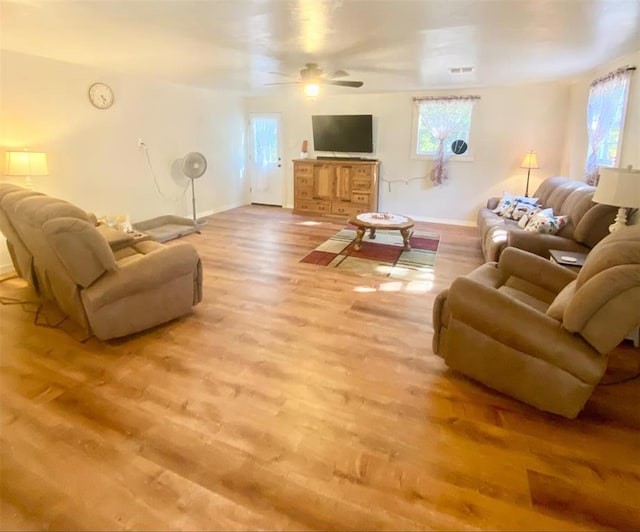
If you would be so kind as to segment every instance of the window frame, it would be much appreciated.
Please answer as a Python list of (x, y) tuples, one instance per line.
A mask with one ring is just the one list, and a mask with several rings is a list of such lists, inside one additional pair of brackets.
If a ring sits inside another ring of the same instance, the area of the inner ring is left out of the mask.
[[(418, 129), (420, 114), (420, 101), (412, 100), (412, 124), (411, 135), (410, 158), (414, 160), (433, 160), (436, 158), (435, 154), (420, 154), (417, 152), (418, 134)], [(471, 106), (471, 114), (469, 123), (468, 138), (467, 142), (468, 146), (468, 151), (461, 155), (449, 154), (448, 162), (471, 162), (475, 161), (474, 153), (471, 147), (473, 144), (473, 110), (475, 106)], [(443, 96), (442, 99), (445, 99), (449, 96)], [(437, 101), (437, 96), (432, 101)]]
[[(596, 153), (596, 163), (598, 167), (612, 168), (616, 168), (619, 163), (621, 152), (625, 126), (628, 106), (631, 78), (627, 76), (624, 88), (624, 93), (622, 99), (622, 103), (619, 133), (616, 148), (615, 158), (611, 164), (601, 164), (598, 156)], [(603, 84), (615, 82), (615, 79), (602, 81)], [(589, 108), (590, 94), (587, 100), (587, 109)], [(602, 150), (605, 146), (605, 142), (603, 141), (601, 148)], [(610, 134), (611, 130), (606, 133)]]

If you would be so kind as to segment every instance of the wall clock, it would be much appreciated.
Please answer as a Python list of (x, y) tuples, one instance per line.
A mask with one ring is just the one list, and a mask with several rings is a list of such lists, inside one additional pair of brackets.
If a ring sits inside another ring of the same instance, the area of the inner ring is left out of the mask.
[(88, 94), (91, 102), (97, 109), (107, 109), (114, 103), (114, 95), (112, 90), (106, 83), (96, 82), (90, 86)]

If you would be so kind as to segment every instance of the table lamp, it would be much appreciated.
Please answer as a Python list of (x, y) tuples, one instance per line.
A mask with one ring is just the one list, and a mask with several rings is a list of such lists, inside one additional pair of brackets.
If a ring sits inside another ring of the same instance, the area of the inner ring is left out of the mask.
[(526, 154), (521, 166), (523, 168), (527, 168), (528, 170), (525, 197), (529, 197), (528, 194), (530, 174), (530, 169), (538, 169), (539, 167), (537, 160), (537, 155), (535, 151), (530, 151)]
[(599, 172), (600, 176), (596, 191), (593, 197), (593, 201), (599, 203), (619, 207), (614, 223), (609, 226), (609, 231), (613, 232), (625, 226), (627, 221), (627, 209), (640, 207), (640, 170), (633, 170), (630, 166), (626, 169), (618, 168), (604, 168), (600, 167)]
[(25, 177), (25, 186), (29, 189), (33, 188), (31, 177), (34, 176), (48, 175), (48, 171), (46, 153), (38, 152), (30, 152), (26, 150), (17, 152), (6, 152), (6, 175), (13, 176), (21, 176)]

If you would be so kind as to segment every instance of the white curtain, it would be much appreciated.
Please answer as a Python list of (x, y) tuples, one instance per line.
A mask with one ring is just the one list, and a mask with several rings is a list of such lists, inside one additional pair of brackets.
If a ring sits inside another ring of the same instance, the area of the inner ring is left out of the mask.
[(614, 124), (618, 110), (625, 105), (625, 100), (628, 90), (629, 79), (632, 71), (627, 67), (622, 67), (593, 82), (590, 89), (587, 111), (588, 147), (584, 178), (585, 182), (591, 185), (597, 185), (599, 176), (598, 171), (598, 153), (604, 141)]
[(420, 120), (425, 122), (419, 125), (427, 127), (437, 142), (437, 147), (434, 156), (434, 162), (430, 177), (436, 187), (448, 179), (447, 161), (451, 155), (446, 153), (446, 142), (454, 140), (451, 135), (464, 127), (469, 121), (473, 106), (480, 97), (474, 96), (451, 96), (449, 97), (428, 97), (418, 99), (418, 105), (430, 105), (429, 113), (420, 113)]

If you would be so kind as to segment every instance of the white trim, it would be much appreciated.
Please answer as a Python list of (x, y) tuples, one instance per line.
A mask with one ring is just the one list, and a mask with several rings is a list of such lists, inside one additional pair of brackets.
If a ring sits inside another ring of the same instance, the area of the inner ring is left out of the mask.
[(17, 275), (14, 268), (12, 263), (7, 263), (9, 264), (0, 265), (0, 275), (4, 275), (12, 272)]
[(197, 213), (196, 218), (199, 218), (208, 216), (243, 206), (247, 205), (250, 203), (242, 202), (236, 202), (238, 203), (229, 204), (215, 209), (211, 209), (203, 211)]
[(412, 215), (407, 215), (415, 221), (453, 225), (471, 227), (477, 227), (477, 223), (472, 221), (459, 219), (449, 219), (439, 218), (427, 217)]

